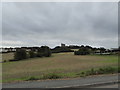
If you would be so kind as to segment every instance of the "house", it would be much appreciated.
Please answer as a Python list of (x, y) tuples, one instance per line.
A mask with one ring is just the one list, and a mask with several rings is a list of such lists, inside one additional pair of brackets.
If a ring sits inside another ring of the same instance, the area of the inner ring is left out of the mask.
[(65, 47), (65, 44), (61, 43), (61, 47)]

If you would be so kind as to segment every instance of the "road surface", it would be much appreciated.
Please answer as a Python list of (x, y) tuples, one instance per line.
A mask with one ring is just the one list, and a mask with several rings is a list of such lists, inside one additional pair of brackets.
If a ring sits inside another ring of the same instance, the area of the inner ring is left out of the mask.
[(94, 86), (90, 88), (118, 88), (118, 84), (116, 84), (118, 83), (114, 84), (102, 85), (94, 87)]
[(118, 74), (113, 74), (109, 75), (104, 75), (94, 76), (79, 78), (67, 79), (55, 80), (51, 80), (35, 81), (30, 81), (22, 82), (12, 83), (2, 84), (2, 87), (5, 88), (61, 88), (76, 87), (84, 87), (88, 86), (92, 84), (96, 84), (105, 83), (114, 82), (118, 81)]

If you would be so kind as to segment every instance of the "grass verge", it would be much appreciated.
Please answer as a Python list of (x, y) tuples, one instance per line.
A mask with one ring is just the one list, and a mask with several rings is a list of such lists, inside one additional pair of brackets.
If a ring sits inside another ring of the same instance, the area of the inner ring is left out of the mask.
[(93, 68), (89, 70), (83, 71), (77, 74), (80, 75), (82, 77), (88, 76), (91, 75), (96, 75), (105, 74), (109, 74), (120, 73), (120, 67), (115, 66), (113, 67), (112, 67), (108, 66), (110, 67), (97, 68), (95, 69)]
[(99, 68), (94, 69), (94, 68), (87, 70), (79, 72), (65, 73), (50, 73), (38, 76), (34, 76), (19, 78), (17, 78), (5, 80), (2, 81), (3, 83), (16, 81), (16, 82), (20, 81), (24, 81), (39, 80), (53, 79), (68, 78), (83, 77), (84, 77), (92, 75), (108, 74), (120, 73), (120, 67), (115, 66), (113, 67), (109, 67), (111, 66), (107, 67)]

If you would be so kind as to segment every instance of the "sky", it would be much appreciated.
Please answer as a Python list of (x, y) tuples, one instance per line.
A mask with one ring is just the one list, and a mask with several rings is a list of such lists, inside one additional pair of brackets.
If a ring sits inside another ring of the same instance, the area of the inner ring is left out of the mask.
[(113, 48), (118, 47), (118, 3), (108, 2), (8, 2), (4, 2), (2, 5), (2, 45), (3, 47), (7, 47), (36, 46), (41, 46), (46, 45), (52, 48), (56, 46), (58, 46), (62, 43), (64, 43), (67, 45), (89, 45), (94, 47), (98, 47)]

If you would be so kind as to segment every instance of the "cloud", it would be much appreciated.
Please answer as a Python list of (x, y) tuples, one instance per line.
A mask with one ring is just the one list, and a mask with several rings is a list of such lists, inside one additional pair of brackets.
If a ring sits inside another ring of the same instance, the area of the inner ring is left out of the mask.
[[(2, 18), (3, 32), (2, 34), (4, 43), (2, 44), (5, 46), (36, 46), (47, 45), (51, 47), (53, 47), (60, 44), (61, 43), (72, 44), (76, 44), (80, 45), (82, 44), (96, 46), (103, 46), (107, 48), (117, 47), (118, 45), (118, 28), (117, 30), (118, 24), (118, 10), (117, 3), (105, 3), (96, 2), (98, 3), (93, 2), (89, 3), (85, 3), (79, 2), (80, 3), (66, 2), (59, 2), (57, 3), (53, 2), (49, 3), (37, 2), (39, 3), (31, 2), (26, 2), (17, 3), (19, 2), (13, 3), (14, 2), (10, 3), (3, 3), (3, 14), (2, 12), (3, 17)], [(19, 43), (13, 44), (13, 42), (21, 42), (22, 44)]]

